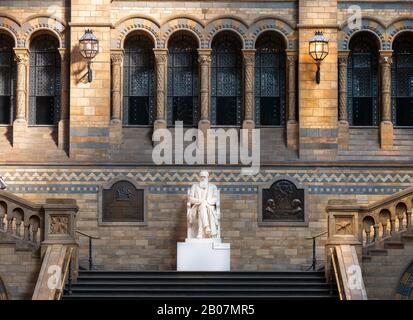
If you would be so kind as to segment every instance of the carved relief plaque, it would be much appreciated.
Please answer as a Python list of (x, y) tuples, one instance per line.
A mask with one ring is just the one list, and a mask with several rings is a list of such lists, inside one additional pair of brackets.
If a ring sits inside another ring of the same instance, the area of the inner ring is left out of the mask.
[(102, 217), (103, 222), (144, 222), (144, 189), (136, 189), (134, 185), (127, 181), (120, 181), (112, 185), (111, 189), (103, 190)]
[(345, 216), (341, 217), (335, 217), (335, 234), (340, 235), (352, 235), (353, 233), (353, 217), (349, 216)]
[(299, 189), (291, 182), (287, 180), (280, 180), (273, 183), (269, 189), (262, 189), (262, 222), (305, 222), (304, 209), (304, 189)]
[(51, 216), (50, 221), (50, 234), (69, 234), (69, 218), (66, 216)]

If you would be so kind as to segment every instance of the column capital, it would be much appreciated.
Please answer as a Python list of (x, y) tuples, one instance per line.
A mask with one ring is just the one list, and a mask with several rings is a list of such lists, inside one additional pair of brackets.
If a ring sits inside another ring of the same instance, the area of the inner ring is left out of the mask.
[(197, 51), (198, 51), (198, 55), (211, 55), (212, 53), (212, 49), (198, 48)]
[(256, 49), (242, 49), (242, 53), (245, 65), (246, 64), (255, 64), (255, 57)]
[(156, 48), (153, 50), (155, 57), (157, 63), (165, 63), (167, 61), (168, 49), (164, 49)]
[(393, 61), (392, 57), (393, 55), (393, 50), (380, 50), (379, 53), (380, 57), (379, 60), (380, 64), (389, 64), (391, 65)]
[(292, 49), (287, 49), (285, 50), (287, 57), (294, 57), (298, 59), (298, 54), (299, 54), (298, 50)]
[(110, 56), (112, 64), (121, 64), (123, 60), (124, 54), (124, 50), (122, 49), (111, 49), (110, 54)]
[(345, 64), (347, 65), (350, 52), (350, 50), (341, 50), (343, 51), (338, 51), (338, 59), (339, 65)]
[(29, 60), (29, 55), (30, 51), (26, 48), (14, 48), (15, 57), (15, 61), (20, 64), (28, 64)]
[(58, 48), (58, 49), (61, 59), (62, 62), (65, 63), (69, 62), (69, 49), (67, 48)]

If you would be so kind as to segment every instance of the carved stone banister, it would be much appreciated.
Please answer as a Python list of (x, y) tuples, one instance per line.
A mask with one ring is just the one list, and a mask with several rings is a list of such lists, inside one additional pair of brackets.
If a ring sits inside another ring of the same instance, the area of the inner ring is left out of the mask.
[(36, 248), (41, 245), (45, 245), (57, 243), (62, 244), (75, 244), (75, 238), (74, 234), (75, 226), (75, 216), (78, 209), (75, 200), (65, 199), (56, 199), (46, 200), (46, 203), (42, 204), (33, 203), (4, 190), (0, 190), (0, 232), (4, 233), (8, 238), (27, 242)]
[(386, 197), (381, 200), (367, 205), (355, 203), (354, 200), (330, 200), (326, 209), (328, 214), (329, 236), (329, 244), (335, 244), (349, 243), (354, 244), (361, 244), (368, 246), (375, 242), (379, 241), (397, 232), (401, 232), (413, 227), (412, 218), (413, 187), (411, 187)]

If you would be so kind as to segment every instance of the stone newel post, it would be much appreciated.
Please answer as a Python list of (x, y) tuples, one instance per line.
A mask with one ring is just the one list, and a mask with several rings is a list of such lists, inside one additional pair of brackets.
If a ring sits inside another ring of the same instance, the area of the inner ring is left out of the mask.
[(287, 62), (288, 96), (288, 103), (287, 108), (288, 112), (287, 129), (287, 147), (293, 149), (297, 148), (298, 144), (298, 126), (296, 112), (296, 76), (296, 72), (298, 56), (296, 51), (287, 51)]
[(27, 91), (27, 71), (29, 60), (29, 53), (28, 49), (22, 48), (14, 48), (15, 56), (15, 60), (17, 63), (17, 77), (16, 100), (16, 111), (15, 120), (13, 124), (13, 145), (16, 146), (20, 144), (24, 138), (25, 132), (27, 125), (26, 113)]
[(69, 79), (70, 57), (68, 49), (60, 48), (59, 52), (61, 59), (61, 92), (60, 119), (58, 125), (58, 146), (60, 149), (64, 149), (68, 146), (69, 118)]
[(111, 50), (112, 76), (112, 91), (111, 89), (112, 97), (112, 103), (111, 122), (121, 122), (122, 99), (121, 98), (121, 85), (122, 81), (121, 77), (122, 73), (121, 71), (123, 59), (123, 50), (122, 49), (118, 50)]
[(349, 131), (348, 115), (347, 102), (347, 69), (348, 63), (349, 51), (341, 51), (338, 53), (339, 73), (339, 116), (338, 133), (338, 137), (339, 147), (342, 149), (348, 149)]
[(154, 125), (154, 129), (161, 128), (166, 128), (166, 119), (165, 115), (166, 115), (165, 109), (166, 99), (166, 79), (167, 63), (168, 49), (154, 49), (155, 60), (156, 80), (156, 119)]
[(243, 129), (251, 129), (255, 127), (254, 119), (255, 107), (254, 99), (255, 79), (255, 49), (242, 49), (244, 68), (244, 114)]
[(384, 50), (380, 52), (380, 60), (381, 82), (381, 112), (380, 135), (381, 149), (389, 150), (392, 149), (393, 143), (393, 125), (391, 121), (391, 69), (393, 50)]
[(198, 57), (200, 76), (199, 74), (200, 82), (200, 120), (198, 126), (201, 130), (207, 130), (210, 126), (210, 119), (209, 115), (210, 109), (210, 93), (211, 55), (212, 49), (198, 49)]

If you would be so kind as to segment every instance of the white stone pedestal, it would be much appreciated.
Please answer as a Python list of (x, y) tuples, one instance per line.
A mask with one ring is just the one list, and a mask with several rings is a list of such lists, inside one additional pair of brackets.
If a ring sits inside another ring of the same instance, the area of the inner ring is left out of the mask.
[(230, 244), (222, 243), (220, 239), (186, 239), (186, 241), (177, 243), (177, 271), (230, 271)]

